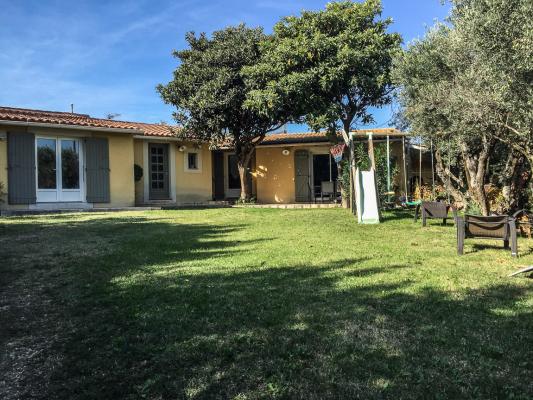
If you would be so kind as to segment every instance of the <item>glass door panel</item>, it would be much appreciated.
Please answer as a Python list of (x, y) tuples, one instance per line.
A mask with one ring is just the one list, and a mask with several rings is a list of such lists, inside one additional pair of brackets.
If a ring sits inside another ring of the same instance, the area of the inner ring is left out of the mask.
[(81, 174), (82, 168), (82, 154), (80, 150), (80, 141), (76, 139), (44, 138), (40, 137), (36, 141), (37, 187), (37, 202), (77, 202), (82, 200), (83, 175)]
[(226, 162), (225, 171), (226, 175), (225, 184), (225, 197), (230, 198), (236, 198), (240, 196), (241, 186), (240, 181), (240, 177), (237, 163), (238, 161), (237, 156), (233, 154), (226, 154)]
[(39, 138), (37, 141), (37, 154), (38, 176), (38, 189), (44, 189), (53, 190), (57, 189), (56, 170), (56, 139), (45, 139)]
[(79, 190), (80, 186), (80, 180), (79, 149), (78, 140), (61, 140), (61, 161), (62, 183), (62, 190), (69, 189)]

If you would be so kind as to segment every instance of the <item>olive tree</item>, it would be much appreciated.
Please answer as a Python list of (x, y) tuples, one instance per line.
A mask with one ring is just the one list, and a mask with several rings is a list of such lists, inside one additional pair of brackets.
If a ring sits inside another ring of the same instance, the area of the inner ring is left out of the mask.
[[(396, 60), (395, 77), (399, 90), (402, 118), (416, 134), (431, 139), (436, 146), (437, 172), (447, 189), (457, 200), (477, 205), (483, 214), (489, 214), (490, 208), (485, 189), (489, 176), (490, 159), (495, 157), (494, 150), (497, 142), (506, 143), (505, 155), (506, 161), (499, 180), (500, 185), (511, 188), (510, 183), (521, 164), (517, 156), (530, 159), (532, 121), (531, 117), (532, 83), (531, 53), (525, 45), (531, 42), (531, 2), (520, 0), (505, 2), (489, 0), (455, 0), (447, 24), (438, 24), (427, 32), (424, 38), (413, 42)], [(510, 189), (506, 193), (511, 204)]]

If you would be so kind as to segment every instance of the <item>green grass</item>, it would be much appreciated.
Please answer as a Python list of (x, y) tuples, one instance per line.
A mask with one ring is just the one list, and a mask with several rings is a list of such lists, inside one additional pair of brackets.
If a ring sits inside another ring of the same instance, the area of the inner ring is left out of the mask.
[(385, 223), (373, 226), (358, 226), (344, 209), (283, 210), (225, 209), (77, 214), (0, 219), (0, 398), (117, 399), (289, 398), (294, 399), (356, 398), (480, 398), (531, 398), (533, 389), (533, 281), (527, 277), (508, 278), (508, 274), (522, 266), (533, 264), (533, 241), (519, 239), (520, 258), (514, 261), (498, 242), (467, 241), (464, 257), (456, 256), (454, 226), (443, 227), (433, 220), (428, 228), (413, 224), (408, 214), (387, 214)]

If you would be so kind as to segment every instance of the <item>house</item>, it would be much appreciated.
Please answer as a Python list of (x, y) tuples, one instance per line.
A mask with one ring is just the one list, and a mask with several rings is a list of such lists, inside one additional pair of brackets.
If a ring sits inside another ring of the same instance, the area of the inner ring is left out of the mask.
[[(330, 153), (331, 143), (326, 133), (312, 133), (291, 134), (287, 133), (268, 135), (261, 145), (257, 147), (255, 157), (256, 196), (259, 203), (279, 203), (312, 202), (316, 201), (320, 198), (321, 182), (325, 181), (336, 182), (338, 175), (338, 169)], [(354, 141), (361, 142), (366, 146), (368, 139), (368, 134), (372, 132), (374, 146), (385, 146), (388, 139), (390, 148), (391, 162), (399, 166), (395, 181), (391, 183), (391, 189), (396, 186), (400, 193), (404, 181), (402, 163), (406, 134), (392, 128), (370, 130), (360, 130), (352, 132)]]
[[(228, 149), (211, 150), (208, 144), (194, 139), (181, 139), (175, 136), (174, 128), (163, 124), (151, 124), (95, 118), (82, 114), (0, 107), (0, 180), (3, 184), (3, 200), (0, 204), (1, 209), (17, 210), (114, 208), (153, 205), (177, 205), (206, 204), (214, 200), (223, 200), (239, 197), (240, 185), (235, 155)], [(321, 182), (335, 182), (339, 173), (329, 153), (330, 145), (327, 135), (320, 133), (286, 134), (269, 134), (255, 152), (249, 174), (253, 193), (259, 203), (279, 203), (312, 202), (317, 200)], [(405, 134), (394, 129), (373, 129), (374, 144), (379, 145), (389, 141), (391, 158), (397, 165), (402, 165), (405, 146)], [(403, 169), (399, 168), (399, 173), (391, 184), (398, 188), (405, 187)], [(366, 142), (369, 131), (356, 131), (353, 138)]]

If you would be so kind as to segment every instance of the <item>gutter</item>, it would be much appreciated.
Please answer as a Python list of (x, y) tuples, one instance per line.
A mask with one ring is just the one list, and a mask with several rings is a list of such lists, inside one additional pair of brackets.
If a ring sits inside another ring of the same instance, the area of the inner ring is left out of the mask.
[(0, 125), (20, 126), (31, 127), (53, 128), (66, 129), (88, 131), (99, 131), (103, 132), (124, 133), (132, 134), (133, 133), (143, 133), (143, 131), (138, 129), (124, 128), (116, 128), (98, 127), (90, 126), (74, 125), (62, 124), (46, 123), (28, 122), (22, 121), (0, 120)]
[[(267, 147), (296, 147), (307, 146), (305, 147), (312, 146), (330, 146), (333, 144), (329, 141), (315, 142), (317, 141), (312, 142), (308, 142), (302, 141), (303, 142), (279, 143), (281, 142), (265, 143), (261, 143), (257, 146), (258, 148)], [(354, 137), (354, 142), (362, 142), (367, 138), (359, 137)], [(385, 143), (387, 139), (373, 139), (374, 143)], [(403, 140), (400, 138), (390, 138), (390, 142), (400, 142)]]
[(197, 143), (201, 144), (208, 143), (203, 141), (193, 139), (181, 138), (170, 136), (166, 136), (146, 135), (134, 135), (133, 138), (142, 140), (161, 141), (178, 142)]

